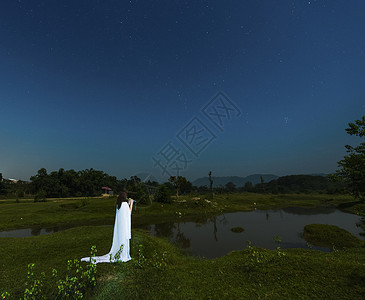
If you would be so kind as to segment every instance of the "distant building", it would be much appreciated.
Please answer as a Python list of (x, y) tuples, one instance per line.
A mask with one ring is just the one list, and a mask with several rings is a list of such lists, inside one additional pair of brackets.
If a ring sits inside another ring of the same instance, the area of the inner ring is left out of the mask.
[(13, 183), (17, 183), (19, 180), (14, 179), (10, 178), (8, 178), (9, 181)]
[(102, 190), (102, 196), (109, 196), (113, 195), (113, 192), (111, 188), (107, 187), (103, 187), (101, 188)]

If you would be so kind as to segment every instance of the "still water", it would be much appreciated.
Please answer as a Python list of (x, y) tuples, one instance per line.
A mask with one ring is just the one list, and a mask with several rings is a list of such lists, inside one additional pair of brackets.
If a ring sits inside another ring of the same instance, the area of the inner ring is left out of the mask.
[[(245, 249), (247, 241), (251, 241), (254, 246), (263, 247), (269, 249), (274, 249), (278, 246), (272, 238), (279, 235), (282, 241), (280, 247), (283, 248), (308, 248), (306, 242), (301, 236), (305, 225), (315, 223), (335, 225), (348, 231), (358, 237), (364, 239), (360, 234), (363, 230), (357, 226), (361, 221), (361, 217), (355, 215), (342, 212), (333, 208), (297, 208), (293, 207), (276, 210), (257, 210), (250, 212), (241, 212), (229, 213), (214, 217), (207, 218), (203, 217), (190, 222), (167, 222), (159, 224), (153, 224), (142, 226), (145, 229), (152, 235), (166, 238), (173, 243), (184, 249), (188, 254), (210, 258), (223, 256), (231, 251)], [(55, 227), (51, 228), (40, 228), (24, 229), (0, 232), (0, 237), (23, 237), (54, 233), (58, 231), (67, 229), (67, 227)], [(234, 227), (241, 227), (245, 230), (240, 233), (235, 233), (230, 230)], [(312, 249), (324, 251), (329, 251), (331, 249), (313, 246)]]
[[(270, 249), (275, 249), (278, 245), (272, 238), (279, 235), (282, 241), (280, 247), (283, 248), (308, 248), (306, 241), (301, 237), (305, 225), (315, 223), (335, 225), (348, 231), (358, 237), (364, 239), (360, 234), (363, 230), (356, 225), (360, 223), (361, 217), (351, 214), (345, 213), (335, 209), (327, 208), (306, 209), (304, 208), (286, 208), (278, 210), (266, 210), (268, 211), (257, 210), (250, 212), (240, 212), (225, 214), (205, 220), (193, 222), (169, 223), (158, 224), (146, 226), (152, 235), (164, 237), (186, 250), (190, 254), (209, 258), (222, 256), (231, 251), (245, 249), (247, 241), (251, 241), (254, 246)], [(240, 233), (231, 232), (231, 228), (240, 226), (245, 230)], [(312, 249), (324, 251), (330, 251), (330, 249), (321, 247), (312, 246)]]

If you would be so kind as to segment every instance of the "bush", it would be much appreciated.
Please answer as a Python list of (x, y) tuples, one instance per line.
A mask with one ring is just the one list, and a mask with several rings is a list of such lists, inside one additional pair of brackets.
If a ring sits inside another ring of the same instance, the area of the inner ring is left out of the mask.
[(45, 191), (44, 190), (40, 190), (35, 196), (34, 198), (34, 202), (46, 202), (46, 195), (47, 195)]
[(235, 233), (240, 233), (244, 231), (244, 229), (243, 228), (238, 226), (239, 227), (235, 227), (231, 228), (231, 231)]
[(158, 187), (155, 197), (155, 201), (162, 203), (172, 203), (172, 199), (169, 192), (168, 187), (167, 189), (166, 185), (163, 184)]

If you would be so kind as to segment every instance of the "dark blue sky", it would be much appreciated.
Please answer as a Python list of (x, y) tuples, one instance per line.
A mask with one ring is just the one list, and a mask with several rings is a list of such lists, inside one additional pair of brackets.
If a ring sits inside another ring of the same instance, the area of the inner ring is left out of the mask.
[(257, 173), (269, 173), (280, 175), (335, 172), (338, 162), (346, 153), (344, 144), (358, 145), (360, 139), (346, 135), (345, 128), (365, 113), (365, 1), (268, 1), (125, 1), (119, 0), (109, 1), (1, 0), (0, 6), (0, 170), (6, 178), (28, 179), (44, 166), (47, 170), (95, 168), (124, 179), (145, 171), (162, 180), (178, 173), (192, 180), (205, 175), (211, 170), (215, 176), (237, 175), (242, 176)]

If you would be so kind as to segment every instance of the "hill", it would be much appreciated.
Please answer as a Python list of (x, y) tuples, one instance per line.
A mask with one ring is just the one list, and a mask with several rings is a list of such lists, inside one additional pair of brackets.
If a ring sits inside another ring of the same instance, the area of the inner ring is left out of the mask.
[(318, 175), (290, 175), (288, 176), (283, 176), (263, 184), (263, 185), (260, 184), (254, 188), (256, 188), (265, 190), (266, 192), (277, 193), (305, 193), (314, 191), (319, 192), (324, 192), (333, 193), (342, 191), (344, 187), (344, 184), (340, 182), (331, 182), (326, 176)]
[[(244, 177), (236, 176), (226, 176), (216, 177), (212, 176), (213, 182), (213, 187), (225, 186), (228, 182), (232, 182), (237, 186), (235, 187), (240, 187), (244, 186), (245, 183), (249, 181), (254, 185), (260, 183), (261, 183), (261, 181), (260, 177), (262, 176), (265, 182), (268, 182), (275, 179), (279, 178), (279, 176), (271, 174), (255, 174)], [(197, 187), (206, 185), (205, 186), (209, 187), (209, 177), (207, 176), (208, 177), (199, 178), (193, 181), (192, 185)]]

